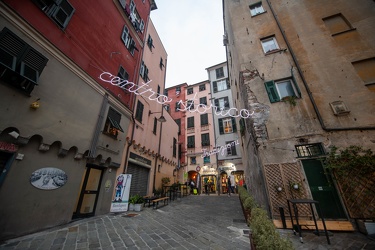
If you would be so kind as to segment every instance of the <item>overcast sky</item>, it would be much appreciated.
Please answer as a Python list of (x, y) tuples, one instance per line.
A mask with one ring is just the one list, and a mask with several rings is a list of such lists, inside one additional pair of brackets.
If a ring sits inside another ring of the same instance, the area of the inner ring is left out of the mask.
[(167, 68), (166, 87), (169, 87), (184, 83), (191, 85), (208, 79), (208, 75), (205, 69), (212, 66), (226, 61), (225, 48), (223, 45), (223, 37), (224, 31), (223, 27), (222, 0), (155, 0), (158, 9), (151, 11), (151, 18), (154, 24), (168, 55)]

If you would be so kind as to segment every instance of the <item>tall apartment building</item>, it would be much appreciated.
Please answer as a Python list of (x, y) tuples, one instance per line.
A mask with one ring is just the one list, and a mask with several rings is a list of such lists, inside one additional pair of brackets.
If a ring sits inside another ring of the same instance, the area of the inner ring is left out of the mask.
[[(217, 166), (218, 178), (220, 179), (219, 186), (221, 193), (227, 193), (227, 179), (228, 177), (232, 178), (232, 183), (238, 185), (243, 185), (244, 179), (244, 168), (242, 162), (242, 156), (239, 136), (241, 136), (237, 127), (236, 117), (227, 115), (225, 116), (219, 116), (214, 110), (212, 111), (213, 121), (212, 128), (214, 131), (216, 152), (212, 156), (217, 158)], [(217, 111), (223, 110), (228, 111), (234, 107), (234, 103), (228, 77), (227, 63), (225, 62), (210, 67), (206, 69), (210, 83), (211, 89), (210, 93), (211, 95), (211, 100)]]
[[(136, 96), (136, 100), (134, 116), (134, 122), (128, 132), (127, 143), (123, 154), (127, 156), (125, 162), (125, 173), (132, 174), (130, 191), (130, 195), (138, 194), (143, 195), (151, 195), (162, 188), (161, 178), (168, 177), (173, 180), (177, 170), (178, 162), (178, 126), (167, 110), (169, 101), (165, 102), (167, 96), (164, 96), (166, 70), (167, 64), (167, 54), (155, 28), (151, 20), (150, 20), (147, 32), (147, 41), (143, 49), (143, 56), (139, 73), (139, 86), (144, 86), (140, 92), (146, 92)], [(167, 100), (171, 100), (170, 96)]]
[[(113, 196), (117, 173), (123, 173), (125, 164), (122, 152), (126, 143), (127, 132), (132, 120), (135, 96), (132, 90), (138, 81), (150, 12), (157, 7), (153, 0), (143, 1), (137, 0), (103, 1), (92, 4), (76, 0), (45, 1), (37, 0), (26, 0), (18, 1), (6, 0), (0, 2), (0, 171), (0, 198), (3, 204), (0, 209), (1, 240), (7, 239), (69, 222), (74, 218), (98, 215), (108, 213)], [(118, 77), (130, 82), (120, 82)], [(115, 86), (121, 84), (122, 88)]]
[[(342, 220), (359, 218), (356, 206), (351, 206), (340, 186), (330, 174), (326, 175), (323, 166), (324, 159), (331, 146), (344, 148), (354, 144), (375, 151), (375, 98), (374, 94), (375, 72), (375, 3), (371, 1), (346, 1), (342, 0), (326, 1), (271, 1), (224, 1), (224, 43), (226, 47), (230, 84), (237, 109), (248, 109), (252, 114), (253, 119), (243, 119), (239, 125), (243, 131), (242, 142), (246, 184), (258, 202), (268, 208), (273, 219), (280, 219), (279, 207), (287, 208), (287, 199), (296, 198), (307, 198), (319, 201), (324, 218)], [(367, 217), (373, 217), (374, 203), (365, 195), (356, 197), (370, 205), (362, 212)], [(311, 210), (302, 208), (299, 215), (311, 218)], [(369, 178), (364, 178), (369, 186), (374, 185)]]

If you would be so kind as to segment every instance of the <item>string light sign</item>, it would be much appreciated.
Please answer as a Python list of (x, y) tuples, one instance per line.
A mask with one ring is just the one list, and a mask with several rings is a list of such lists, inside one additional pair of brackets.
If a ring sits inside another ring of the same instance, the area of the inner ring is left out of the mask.
[[(154, 101), (162, 105), (170, 103), (174, 100), (169, 97), (158, 93), (157, 93), (148, 85), (151, 81), (144, 83), (143, 82), (138, 86), (134, 83), (127, 80), (121, 78), (108, 72), (104, 72), (98, 77), (103, 81), (109, 83), (114, 86), (116, 86), (129, 92), (140, 96), (147, 97), (150, 101)], [(193, 108), (194, 101), (199, 101), (197, 97), (196, 98), (197, 93), (195, 93), (194, 98), (190, 99), (187, 101), (179, 100), (177, 103), (177, 111), (184, 111), (197, 112), (203, 114), (214, 109), (214, 113), (219, 116), (229, 117), (240, 117), (245, 119), (253, 117), (255, 111), (251, 111), (244, 109), (239, 110), (235, 108), (231, 108), (227, 110), (223, 108), (218, 107), (211, 104), (210, 105), (200, 104)]]
[(225, 153), (227, 148), (231, 148), (237, 146), (235, 145), (239, 145), (239, 143), (238, 138), (236, 141), (232, 141), (232, 142), (227, 144), (223, 146), (217, 146), (219, 147), (212, 149), (214, 150), (209, 151), (206, 149), (202, 149), (203, 153), (201, 157), (202, 158), (215, 154), (217, 154), (221, 153), (221, 154), (223, 157)]

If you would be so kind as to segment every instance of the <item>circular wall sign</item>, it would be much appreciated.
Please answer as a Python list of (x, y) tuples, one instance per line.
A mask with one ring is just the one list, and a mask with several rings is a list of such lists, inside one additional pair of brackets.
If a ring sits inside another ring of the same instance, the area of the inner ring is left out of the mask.
[(59, 188), (65, 185), (68, 179), (68, 177), (63, 170), (57, 169), (59, 168), (53, 168), (50, 167), (46, 168), (42, 168), (37, 170), (32, 173), (30, 179), (30, 183), (35, 187), (39, 189), (47, 190), (51, 190)]
[(200, 170), (200, 166), (197, 166), (196, 169), (197, 172), (201, 171)]

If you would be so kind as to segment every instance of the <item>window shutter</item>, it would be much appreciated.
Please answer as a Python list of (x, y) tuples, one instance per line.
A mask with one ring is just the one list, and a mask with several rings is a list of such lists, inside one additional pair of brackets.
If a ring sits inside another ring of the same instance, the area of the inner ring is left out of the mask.
[(298, 93), (298, 97), (300, 98), (301, 97), (301, 93), (296, 80), (293, 73), (293, 66), (291, 69), (291, 74), (293, 83)]
[(230, 84), (228, 79), (226, 79), (227, 90), (228, 89), (230, 89)]
[(223, 119), (218, 119), (219, 125), (219, 130), (220, 134), (224, 134), (223, 121)]
[(215, 103), (215, 105), (218, 109), (219, 107), (219, 99), (215, 99), (214, 101)]
[(229, 99), (228, 97), (224, 97), (224, 104), (225, 108), (230, 108)]
[(232, 119), (232, 124), (233, 132), (237, 132), (237, 128), (236, 121), (234, 117), (230, 118)]
[(71, 4), (68, 1), (64, 0), (63, 0), (55, 11), (52, 16), (53, 18), (57, 23), (60, 27), (65, 28), (67, 25), (73, 14), (75, 10)]
[(215, 94), (218, 90), (217, 89), (217, 81), (214, 81), (213, 84), (213, 90)]
[(281, 100), (280, 99), (277, 93), (276, 87), (274, 83), (274, 81), (267, 81), (269, 82), (265, 82), (265, 85), (267, 93), (269, 97), (271, 103), (277, 102)]

